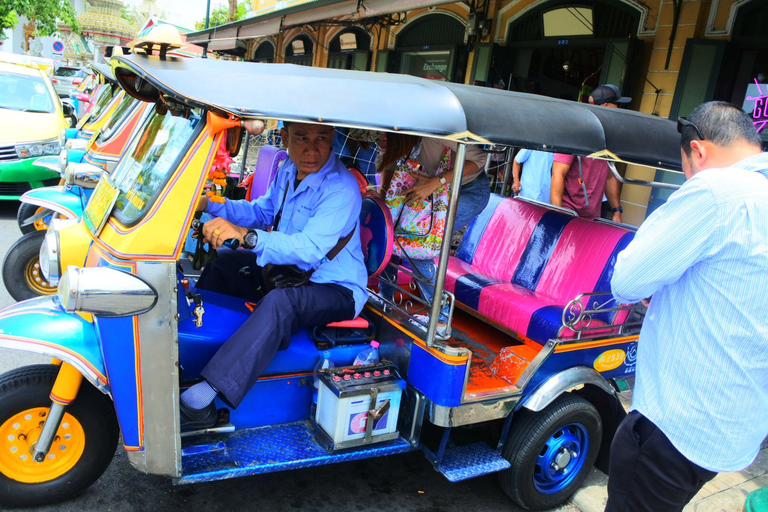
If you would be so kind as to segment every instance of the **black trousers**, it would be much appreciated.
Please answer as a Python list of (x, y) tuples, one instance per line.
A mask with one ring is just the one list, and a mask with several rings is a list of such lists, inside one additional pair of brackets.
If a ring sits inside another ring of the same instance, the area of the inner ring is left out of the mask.
[(717, 473), (705, 469), (691, 462), (674, 447), (664, 433), (638, 411), (631, 411), (619, 426), (611, 446), (611, 451), (606, 512), (665, 512), (680, 511), (697, 493), (706, 483), (715, 477)]
[[(260, 280), (261, 270), (256, 264), (256, 255), (252, 251), (221, 248), (217, 259), (206, 267), (197, 284), (197, 288), (235, 296), (254, 301), (258, 300), (258, 304), (250, 316), (216, 353), (201, 372), (202, 377), (218, 390), (220, 397), (232, 407), (236, 408), (273, 359), (277, 351), (288, 347), (292, 336), (301, 327), (310, 327), (353, 318), (355, 314), (355, 305), (352, 291), (340, 285), (311, 283), (303, 287), (276, 289), (259, 299), (259, 293), (254, 290)], [(245, 278), (238, 273), (243, 266), (251, 266), (252, 279)]]

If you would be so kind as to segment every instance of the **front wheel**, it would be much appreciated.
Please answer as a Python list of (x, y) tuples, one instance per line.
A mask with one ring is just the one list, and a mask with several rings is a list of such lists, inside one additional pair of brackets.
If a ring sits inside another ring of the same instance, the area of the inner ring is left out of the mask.
[(56, 365), (37, 365), (15, 369), (0, 377), (0, 505), (11, 507), (39, 506), (71, 499), (82, 492), (101, 476), (112, 460), (118, 440), (117, 422), (111, 400), (84, 380), (77, 397), (67, 408), (50, 450), (44, 462), (34, 462), (29, 449), (38, 439), (51, 403), (49, 396), (59, 369)]
[(519, 505), (528, 510), (546, 510), (561, 505), (582, 485), (593, 465), (599, 452), (602, 434), (602, 423), (599, 413), (592, 404), (580, 397), (566, 393), (556, 399), (542, 411), (534, 412), (523, 409), (513, 421), (512, 428), (503, 450), (503, 455), (511, 464), (511, 468), (500, 473), (499, 480), (503, 491)]
[(56, 293), (57, 287), (50, 284), (41, 271), (39, 259), (39, 254), (46, 231), (34, 231), (21, 237), (10, 247), (3, 262), (2, 275), (8, 293), (17, 301), (25, 300), (43, 295), (50, 295)]

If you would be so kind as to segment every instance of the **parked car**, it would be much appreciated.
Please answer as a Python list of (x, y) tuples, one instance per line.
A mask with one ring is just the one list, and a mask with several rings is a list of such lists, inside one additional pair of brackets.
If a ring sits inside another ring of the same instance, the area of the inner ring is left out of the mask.
[(0, 52), (0, 147), (0, 199), (18, 199), (26, 190), (59, 183), (59, 172), (32, 165), (37, 159), (46, 155), (58, 155), (62, 149), (61, 131), (69, 125), (64, 116), (72, 114), (71, 108), (62, 104), (45, 69), (45, 64), (40, 64), (30, 58)]
[(78, 67), (63, 66), (59, 66), (54, 72), (52, 81), (56, 92), (60, 97), (69, 97), (73, 88), (75, 88), (81, 84), (85, 79), (87, 75), (86, 71)]

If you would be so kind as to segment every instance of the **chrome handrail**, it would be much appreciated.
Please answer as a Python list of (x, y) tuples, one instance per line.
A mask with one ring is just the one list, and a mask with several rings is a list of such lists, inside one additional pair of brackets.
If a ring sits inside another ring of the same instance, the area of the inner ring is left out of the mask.
[[(563, 308), (561, 319), (563, 328), (572, 331), (574, 335), (566, 336), (561, 332), (557, 339), (584, 339), (591, 336), (622, 335), (636, 334), (641, 326), (646, 309), (642, 303), (630, 304), (619, 304), (614, 302), (611, 292), (591, 292), (579, 294)], [(625, 311), (629, 312), (625, 321), (619, 324), (613, 324), (591, 325), (595, 314)], [(591, 302), (591, 298), (604, 297), (604, 299)], [(581, 300), (588, 297), (586, 306)], [(613, 302), (615, 306), (608, 306)]]
[[(676, 190), (680, 188), (680, 185), (668, 183), (652, 181), (639, 180), (631, 178), (622, 177), (616, 169), (614, 162), (606, 160), (611, 171), (615, 178), (621, 183), (652, 187), (665, 189)], [(676, 171), (668, 171), (672, 173)]]

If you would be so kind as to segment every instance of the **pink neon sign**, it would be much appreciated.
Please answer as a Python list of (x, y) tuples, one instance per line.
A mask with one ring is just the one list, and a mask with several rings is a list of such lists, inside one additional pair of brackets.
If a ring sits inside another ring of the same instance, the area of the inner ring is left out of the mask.
[(753, 119), (753, 123), (756, 128), (758, 133), (768, 124), (768, 85), (765, 94), (763, 91), (757, 79), (754, 80), (759, 94), (755, 97), (746, 96), (748, 101), (755, 101), (755, 103), (752, 115)]

